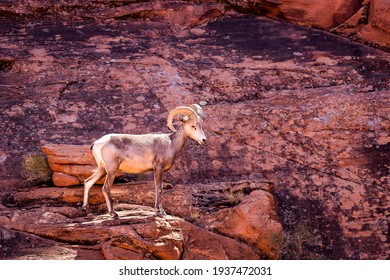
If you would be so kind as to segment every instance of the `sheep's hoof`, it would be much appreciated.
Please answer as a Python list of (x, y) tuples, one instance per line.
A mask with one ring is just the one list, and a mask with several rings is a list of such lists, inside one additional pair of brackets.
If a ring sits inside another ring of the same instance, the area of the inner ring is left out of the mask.
[(89, 205), (85, 205), (87, 206), (82, 206), (80, 209), (81, 211), (86, 212), (88, 213), (90, 210), (90, 209)]
[(163, 209), (159, 209), (157, 212), (157, 216), (159, 217), (163, 217), (167, 215), (165, 211)]
[(119, 219), (119, 215), (114, 211), (110, 212), (109, 213), (109, 214), (112, 218), (117, 219)]

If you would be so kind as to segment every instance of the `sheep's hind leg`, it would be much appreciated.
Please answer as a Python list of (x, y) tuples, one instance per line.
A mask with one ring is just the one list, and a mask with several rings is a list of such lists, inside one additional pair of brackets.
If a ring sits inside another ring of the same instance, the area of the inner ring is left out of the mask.
[(114, 218), (118, 218), (118, 214), (114, 211), (113, 207), (112, 200), (110, 193), (111, 187), (113, 184), (115, 178), (116, 172), (117, 171), (109, 171), (107, 174), (107, 176), (102, 189), (103, 191), (103, 195), (104, 195), (108, 210), (109, 215), (113, 217)]
[(82, 210), (88, 211), (89, 210), (89, 206), (88, 202), (89, 194), (90, 190), (94, 184), (103, 178), (106, 174), (106, 172), (104, 168), (100, 166), (98, 168), (93, 175), (86, 179), (84, 183), (84, 196)]

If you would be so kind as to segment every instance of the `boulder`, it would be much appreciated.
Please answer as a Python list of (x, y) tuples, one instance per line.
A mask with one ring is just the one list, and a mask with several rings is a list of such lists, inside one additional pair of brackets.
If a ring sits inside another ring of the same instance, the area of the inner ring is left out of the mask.
[(151, 208), (135, 206), (130, 210), (119, 212), (120, 220), (113, 220), (105, 216), (97, 216), (92, 219), (80, 217), (71, 218), (69, 209), (45, 208), (23, 211), (3, 211), (2, 214), (8, 214), (0, 218), (0, 225), (8, 230), (15, 230), (33, 234), (42, 237), (66, 243), (73, 244), (73, 249), (86, 248), (88, 244), (97, 250), (101, 250), (106, 259), (200, 259), (218, 260), (231, 259), (260, 259), (261, 255), (248, 245), (232, 238), (213, 233), (177, 217), (169, 216), (162, 218), (157, 217)]
[(357, 34), (357, 36), (365, 41), (374, 43), (385, 47), (390, 48), (390, 0), (371, 0), (369, 8), (368, 19), (368, 23), (362, 27), (362, 28)]
[(78, 177), (62, 173), (63, 172), (54, 172), (52, 176), (52, 179), (55, 186), (68, 186), (79, 185), (81, 182)]
[(54, 164), (75, 165), (95, 165), (96, 163), (89, 145), (72, 145), (66, 144), (68, 145), (60, 144), (46, 144), (42, 146), (42, 150), (47, 156), (49, 164), (56, 163)]
[(302, 0), (263, 0), (241, 1), (227, 1), (247, 11), (253, 11), (265, 14), (270, 17), (281, 18), (290, 21), (310, 26), (321, 28), (330, 28), (338, 25), (342, 23), (355, 13), (360, 8), (361, 0), (344, 0), (328, 1), (324, 0), (320, 1)]
[(213, 214), (206, 216), (206, 223), (208, 227), (227, 236), (233, 237), (243, 241), (248, 244), (253, 245), (270, 258), (275, 259), (280, 258), (280, 251), (274, 247), (277, 240), (281, 240), (283, 230), (278, 217), (275, 211), (275, 201), (273, 197), (269, 192), (262, 190), (255, 190), (245, 197), (241, 203), (235, 207), (221, 210)]
[[(46, 154), (50, 168), (53, 172), (52, 179), (55, 186), (61, 186), (59, 187), (78, 185), (82, 183), (96, 171), (97, 167), (96, 162), (91, 151), (90, 146), (84, 145), (54, 144), (46, 144), (42, 146), (42, 151)], [(99, 184), (103, 184), (105, 177), (96, 183)], [(124, 174), (118, 170), (117, 177)]]
[[(89, 146), (85, 145), (74, 145), (52, 144), (46, 144), (42, 146), (42, 151), (46, 154), (50, 168), (53, 172), (52, 179), (55, 186), (72, 186), (81, 184), (86, 178), (90, 177), (97, 168), (96, 163)], [(101, 181), (98, 183), (102, 183), (102, 179)]]
[[(169, 216), (157, 217), (153, 207), (154, 201), (153, 185), (140, 182), (121, 184), (115, 184), (111, 190), (115, 208), (120, 218), (114, 221), (107, 214), (99, 215), (107, 211), (102, 191), (98, 188), (91, 189), (90, 201), (92, 212), (88, 214), (79, 210), (83, 197), (83, 190), (79, 188), (36, 188), (16, 192), (10, 195), (5, 202), (5, 206), (0, 207), (0, 228), (31, 234), (46, 239), (59, 241), (63, 245), (72, 245), (72, 256), (76, 255), (78, 250), (99, 251), (105, 259), (165, 259), (169, 260), (186, 259), (209, 259), (213, 260), (279, 258), (278, 252), (272, 251), (273, 238), (280, 238), (282, 227), (275, 213), (275, 203), (266, 183), (245, 181), (236, 183), (231, 186), (234, 192), (244, 191), (248, 193), (240, 204), (233, 208), (225, 206), (223, 191), (226, 187), (227, 183), (197, 184), (186, 187), (178, 185), (164, 191), (163, 204)], [(84, 258), (92, 258), (90, 253)], [(204, 201), (204, 197), (208, 197), (209, 201)]]

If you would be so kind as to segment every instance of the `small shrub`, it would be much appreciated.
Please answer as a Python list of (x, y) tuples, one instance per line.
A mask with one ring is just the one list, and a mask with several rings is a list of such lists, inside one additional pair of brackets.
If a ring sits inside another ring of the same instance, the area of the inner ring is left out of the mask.
[(43, 154), (39, 153), (35, 153), (30, 155), (24, 156), (22, 164), (21, 173), (22, 177), (32, 184), (45, 183), (51, 180), (52, 172), (47, 161), (47, 159)]
[(225, 198), (231, 206), (232, 205), (238, 205), (243, 199), (245, 195), (244, 194), (242, 190), (234, 191), (230, 186), (230, 188), (223, 190), (223, 193)]
[(309, 247), (318, 245), (319, 240), (318, 236), (313, 233), (305, 223), (295, 225), (290, 231), (285, 231), (282, 237), (276, 237), (273, 241), (273, 247), (275, 251), (279, 251), (283, 259), (291, 259), (295, 260), (308, 259), (321, 259), (323, 256), (313, 254), (306, 249)]
[(202, 212), (198, 207), (194, 207), (190, 206), (189, 210), (190, 212), (191, 218), (197, 220), (195, 219), (199, 219), (201, 216)]

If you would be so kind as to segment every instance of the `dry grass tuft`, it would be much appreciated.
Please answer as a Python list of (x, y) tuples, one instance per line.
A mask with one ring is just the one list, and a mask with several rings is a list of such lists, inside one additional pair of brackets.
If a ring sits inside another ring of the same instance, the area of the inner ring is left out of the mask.
[(283, 259), (301, 260), (304, 259), (323, 259), (323, 256), (314, 254), (307, 250), (308, 247), (318, 245), (319, 241), (319, 237), (314, 233), (310, 229), (305, 223), (300, 223), (293, 227), (292, 230), (284, 232), (282, 237), (277, 237), (273, 240), (273, 244), (274, 250), (279, 252)]
[(22, 177), (32, 184), (45, 183), (51, 180), (52, 172), (47, 161), (47, 159), (43, 154), (39, 153), (35, 153), (30, 155), (24, 156), (22, 164), (21, 173)]
[(225, 198), (230, 205), (238, 205), (243, 199), (245, 195), (244, 194), (242, 190), (234, 191), (233, 190), (231, 186), (230, 188), (223, 190), (223, 194)]

